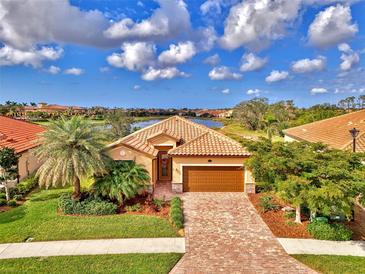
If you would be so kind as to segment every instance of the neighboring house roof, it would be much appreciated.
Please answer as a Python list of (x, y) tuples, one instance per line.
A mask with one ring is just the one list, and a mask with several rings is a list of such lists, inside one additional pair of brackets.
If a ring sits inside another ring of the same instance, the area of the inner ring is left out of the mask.
[(173, 137), (177, 140), (179, 140), (182, 145), (170, 151), (169, 154), (174, 155), (209, 156), (248, 156), (250, 155), (239, 143), (220, 133), (209, 128), (186, 119), (179, 116), (174, 116), (135, 132), (107, 146), (112, 147), (121, 144), (153, 156), (157, 155), (158, 151), (149, 141), (151, 138), (160, 134), (164, 134)]
[(365, 151), (365, 109), (362, 110), (331, 118), (322, 120), (296, 127), (284, 130), (285, 135), (300, 141), (319, 142), (326, 144), (331, 148), (340, 149), (351, 149), (352, 145), (352, 138), (349, 130), (355, 127), (361, 131), (357, 139), (357, 151)]
[(2, 116), (0, 116), (0, 147), (6, 147), (13, 148), (18, 154), (32, 148), (36, 147), (37, 145), (35, 141), (38, 136), (36, 135), (46, 130), (45, 128), (39, 125)]

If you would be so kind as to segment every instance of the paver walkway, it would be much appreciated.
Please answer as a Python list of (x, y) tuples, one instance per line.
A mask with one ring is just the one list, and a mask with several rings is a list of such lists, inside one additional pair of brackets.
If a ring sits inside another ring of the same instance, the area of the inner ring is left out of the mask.
[(183, 197), (184, 203), (184, 212), (186, 219), (185, 227), (186, 237), (186, 253), (170, 273), (212, 273), (283, 273), (316, 273), (287, 254), (253, 207), (246, 195), (239, 193), (185, 193)]
[(134, 238), (132, 239), (116, 239), (94, 240), (83, 240), (61, 241), (38, 242), (24, 243), (20, 243), (0, 244), (0, 259), (14, 258), (31, 257), (57, 256), (74, 255), (114, 254), (139, 253), (185, 253), (185, 242), (184, 238)]
[(331, 241), (308, 239), (296, 239), (282, 238), (278, 238), (279, 241), (288, 254), (303, 254), (326, 255), (333, 255), (356, 256), (360, 256), (365, 257), (365, 241)]

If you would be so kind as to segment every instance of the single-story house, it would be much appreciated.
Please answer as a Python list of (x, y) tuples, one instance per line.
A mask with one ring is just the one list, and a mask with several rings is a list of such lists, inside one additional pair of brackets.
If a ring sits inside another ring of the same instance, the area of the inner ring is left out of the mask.
[(356, 152), (365, 152), (365, 109), (362, 110), (327, 119), (322, 120), (296, 127), (291, 128), (284, 130), (285, 138), (284, 136), (285, 141), (297, 141), (320, 142), (328, 145), (330, 148), (344, 150), (352, 150), (353, 146), (353, 139), (349, 131), (354, 128), (360, 131), (356, 139)]
[(250, 171), (245, 167), (245, 163), (251, 154), (237, 142), (214, 130), (179, 116), (173, 116), (137, 131), (107, 146), (107, 150), (110, 157), (115, 160), (133, 161), (144, 166), (149, 172), (151, 179), (151, 188), (156, 187), (158, 183), (171, 182), (172, 191), (177, 193), (184, 192), (255, 192), (255, 184)]
[(19, 179), (23, 179), (31, 174), (39, 168), (40, 164), (34, 156), (30, 153), (30, 149), (31, 149), (37, 146), (35, 141), (38, 136), (36, 135), (46, 130), (45, 128), (39, 125), (2, 116), (0, 116), (0, 147), (6, 147), (13, 148), (17, 154), (21, 155), (20, 156), (18, 164), (19, 175)]

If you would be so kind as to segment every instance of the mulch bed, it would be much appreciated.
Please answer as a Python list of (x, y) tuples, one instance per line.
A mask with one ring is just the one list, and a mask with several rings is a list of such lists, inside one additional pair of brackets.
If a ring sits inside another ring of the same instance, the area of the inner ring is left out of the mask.
[[(8, 211), (15, 208), (15, 207), (10, 206), (6, 205), (2, 206), (0, 206), (0, 213)], [(24, 200), (19, 200), (21, 201), (17, 201), (17, 205), (16, 207), (21, 205), (26, 201)]]
[(283, 215), (285, 215), (285, 211), (281, 210), (284, 206), (290, 206), (279, 199), (272, 194), (269, 195), (273, 197), (273, 203), (279, 205), (280, 209), (276, 210), (271, 210), (264, 213), (262, 209), (259, 204), (261, 196), (268, 195), (268, 194), (259, 193), (257, 194), (249, 194), (249, 198), (252, 203), (264, 221), (268, 226), (272, 232), (276, 237), (287, 238), (312, 238), (307, 230), (307, 226), (309, 222), (306, 216), (302, 216), (302, 224), (298, 224), (294, 222), (294, 219), (289, 219)]
[(152, 202), (148, 195), (139, 195), (134, 198), (127, 201), (125, 205), (126, 206), (134, 205), (138, 203), (141, 205), (141, 209), (139, 211), (127, 212), (123, 206), (119, 210), (119, 214), (123, 214), (144, 215), (148, 215), (157, 216), (169, 219), (169, 213), (170, 205), (168, 201), (164, 202), (162, 208), (158, 209)]

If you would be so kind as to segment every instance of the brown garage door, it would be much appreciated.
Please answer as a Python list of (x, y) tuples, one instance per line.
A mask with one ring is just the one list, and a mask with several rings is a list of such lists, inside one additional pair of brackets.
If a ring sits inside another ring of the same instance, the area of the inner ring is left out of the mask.
[(193, 166), (189, 167), (183, 167), (183, 186), (185, 192), (244, 192), (244, 176), (243, 167), (225, 166), (226, 167), (214, 166)]

